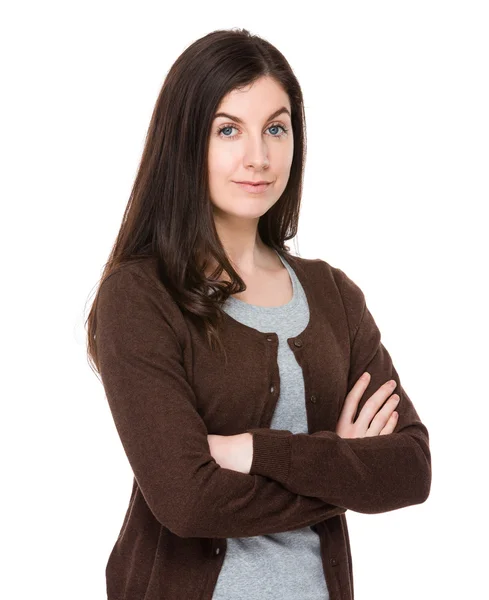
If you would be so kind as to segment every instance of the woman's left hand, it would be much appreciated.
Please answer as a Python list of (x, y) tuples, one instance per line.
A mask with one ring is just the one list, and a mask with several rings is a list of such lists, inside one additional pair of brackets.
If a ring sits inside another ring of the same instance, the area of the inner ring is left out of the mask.
[(237, 471), (245, 474), (249, 474), (253, 457), (253, 441), (251, 432), (229, 436), (213, 435), (211, 434), (207, 436), (211, 455), (220, 466), (224, 468)]

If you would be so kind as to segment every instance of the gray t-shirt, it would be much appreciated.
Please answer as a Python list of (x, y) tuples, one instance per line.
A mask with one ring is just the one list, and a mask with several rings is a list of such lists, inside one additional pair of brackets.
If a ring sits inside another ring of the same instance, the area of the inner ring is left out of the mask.
[[(218, 600), (330, 600), (320, 553), (320, 539), (310, 526), (295, 530), (268, 535), (238, 538), (227, 538), (227, 550), (212, 598)], [(287, 343), (287, 338), (299, 335), (309, 322), (309, 309), (304, 290), (292, 267), (279, 255), (280, 259), (289, 272), (293, 287), (293, 297), (286, 305), (275, 307), (265, 307), (252, 305), (230, 296), (222, 308), (235, 320), (263, 332), (276, 332), (279, 338), (278, 353), (278, 363), (280, 378), (280, 396), (269, 428), (289, 430), (293, 433), (308, 433), (305, 399), (304, 381), (301, 368)]]

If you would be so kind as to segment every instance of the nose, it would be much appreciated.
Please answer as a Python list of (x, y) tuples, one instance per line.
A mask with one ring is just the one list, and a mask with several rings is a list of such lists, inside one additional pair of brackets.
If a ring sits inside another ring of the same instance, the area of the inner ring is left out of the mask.
[(261, 168), (269, 165), (268, 156), (268, 150), (266, 142), (258, 136), (257, 138), (251, 136), (247, 142), (244, 160), (246, 165), (255, 167), (256, 168)]

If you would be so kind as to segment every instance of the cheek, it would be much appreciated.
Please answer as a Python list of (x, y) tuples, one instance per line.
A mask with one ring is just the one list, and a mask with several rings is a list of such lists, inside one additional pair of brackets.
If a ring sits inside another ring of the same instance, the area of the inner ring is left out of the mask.
[(287, 166), (289, 169), (292, 164), (293, 160), (294, 147), (293, 140), (291, 140), (291, 143), (287, 145), (284, 149), (283, 161)]
[[(219, 179), (224, 179), (229, 180), (237, 172), (241, 171), (242, 162), (243, 160), (242, 151), (239, 147), (239, 143), (227, 142), (228, 145), (210, 142), (208, 157), (209, 173), (209, 177), (215, 184), (219, 183)], [(269, 159), (271, 164), (276, 170), (278, 175), (282, 172), (290, 170), (293, 160), (293, 153), (294, 149), (293, 140), (288, 144), (278, 145), (275, 147), (271, 145), (269, 149)]]
[(224, 176), (224, 177), (229, 176), (236, 170), (236, 159), (232, 151), (221, 148), (219, 149), (213, 149), (209, 151), (209, 173), (215, 177)]

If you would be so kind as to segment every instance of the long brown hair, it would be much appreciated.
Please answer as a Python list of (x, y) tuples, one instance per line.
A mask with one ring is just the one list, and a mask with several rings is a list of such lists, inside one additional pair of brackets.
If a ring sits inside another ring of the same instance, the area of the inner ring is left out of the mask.
[[(247, 287), (232, 266), (217, 234), (208, 187), (208, 146), (214, 115), (223, 97), (230, 92), (247, 86), (264, 76), (273, 77), (289, 96), (294, 140), (293, 158), (287, 185), (279, 200), (259, 219), (258, 232), (262, 241), (282, 255), (290, 250), (284, 243), (297, 234), (306, 150), (305, 119), (301, 88), (287, 60), (272, 44), (244, 29), (215, 30), (191, 44), (175, 61), (167, 75), (156, 102), (147, 133), (139, 167), (116, 240), (102, 274), (98, 287), (120, 264), (156, 256), (159, 277), (181, 309), (205, 334), (212, 350), (214, 340), (222, 347), (217, 329), (222, 317), (221, 305), (230, 295), (244, 291)], [(96, 343), (96, 321), (97, 291), (87, 319), (87, 349), (89, 359), (99, 371)], [(218, 266), (209, 279), (204, 272), (210, 257)], [(229, 275), (230, 281), (218, 280), (223, 270)]]

